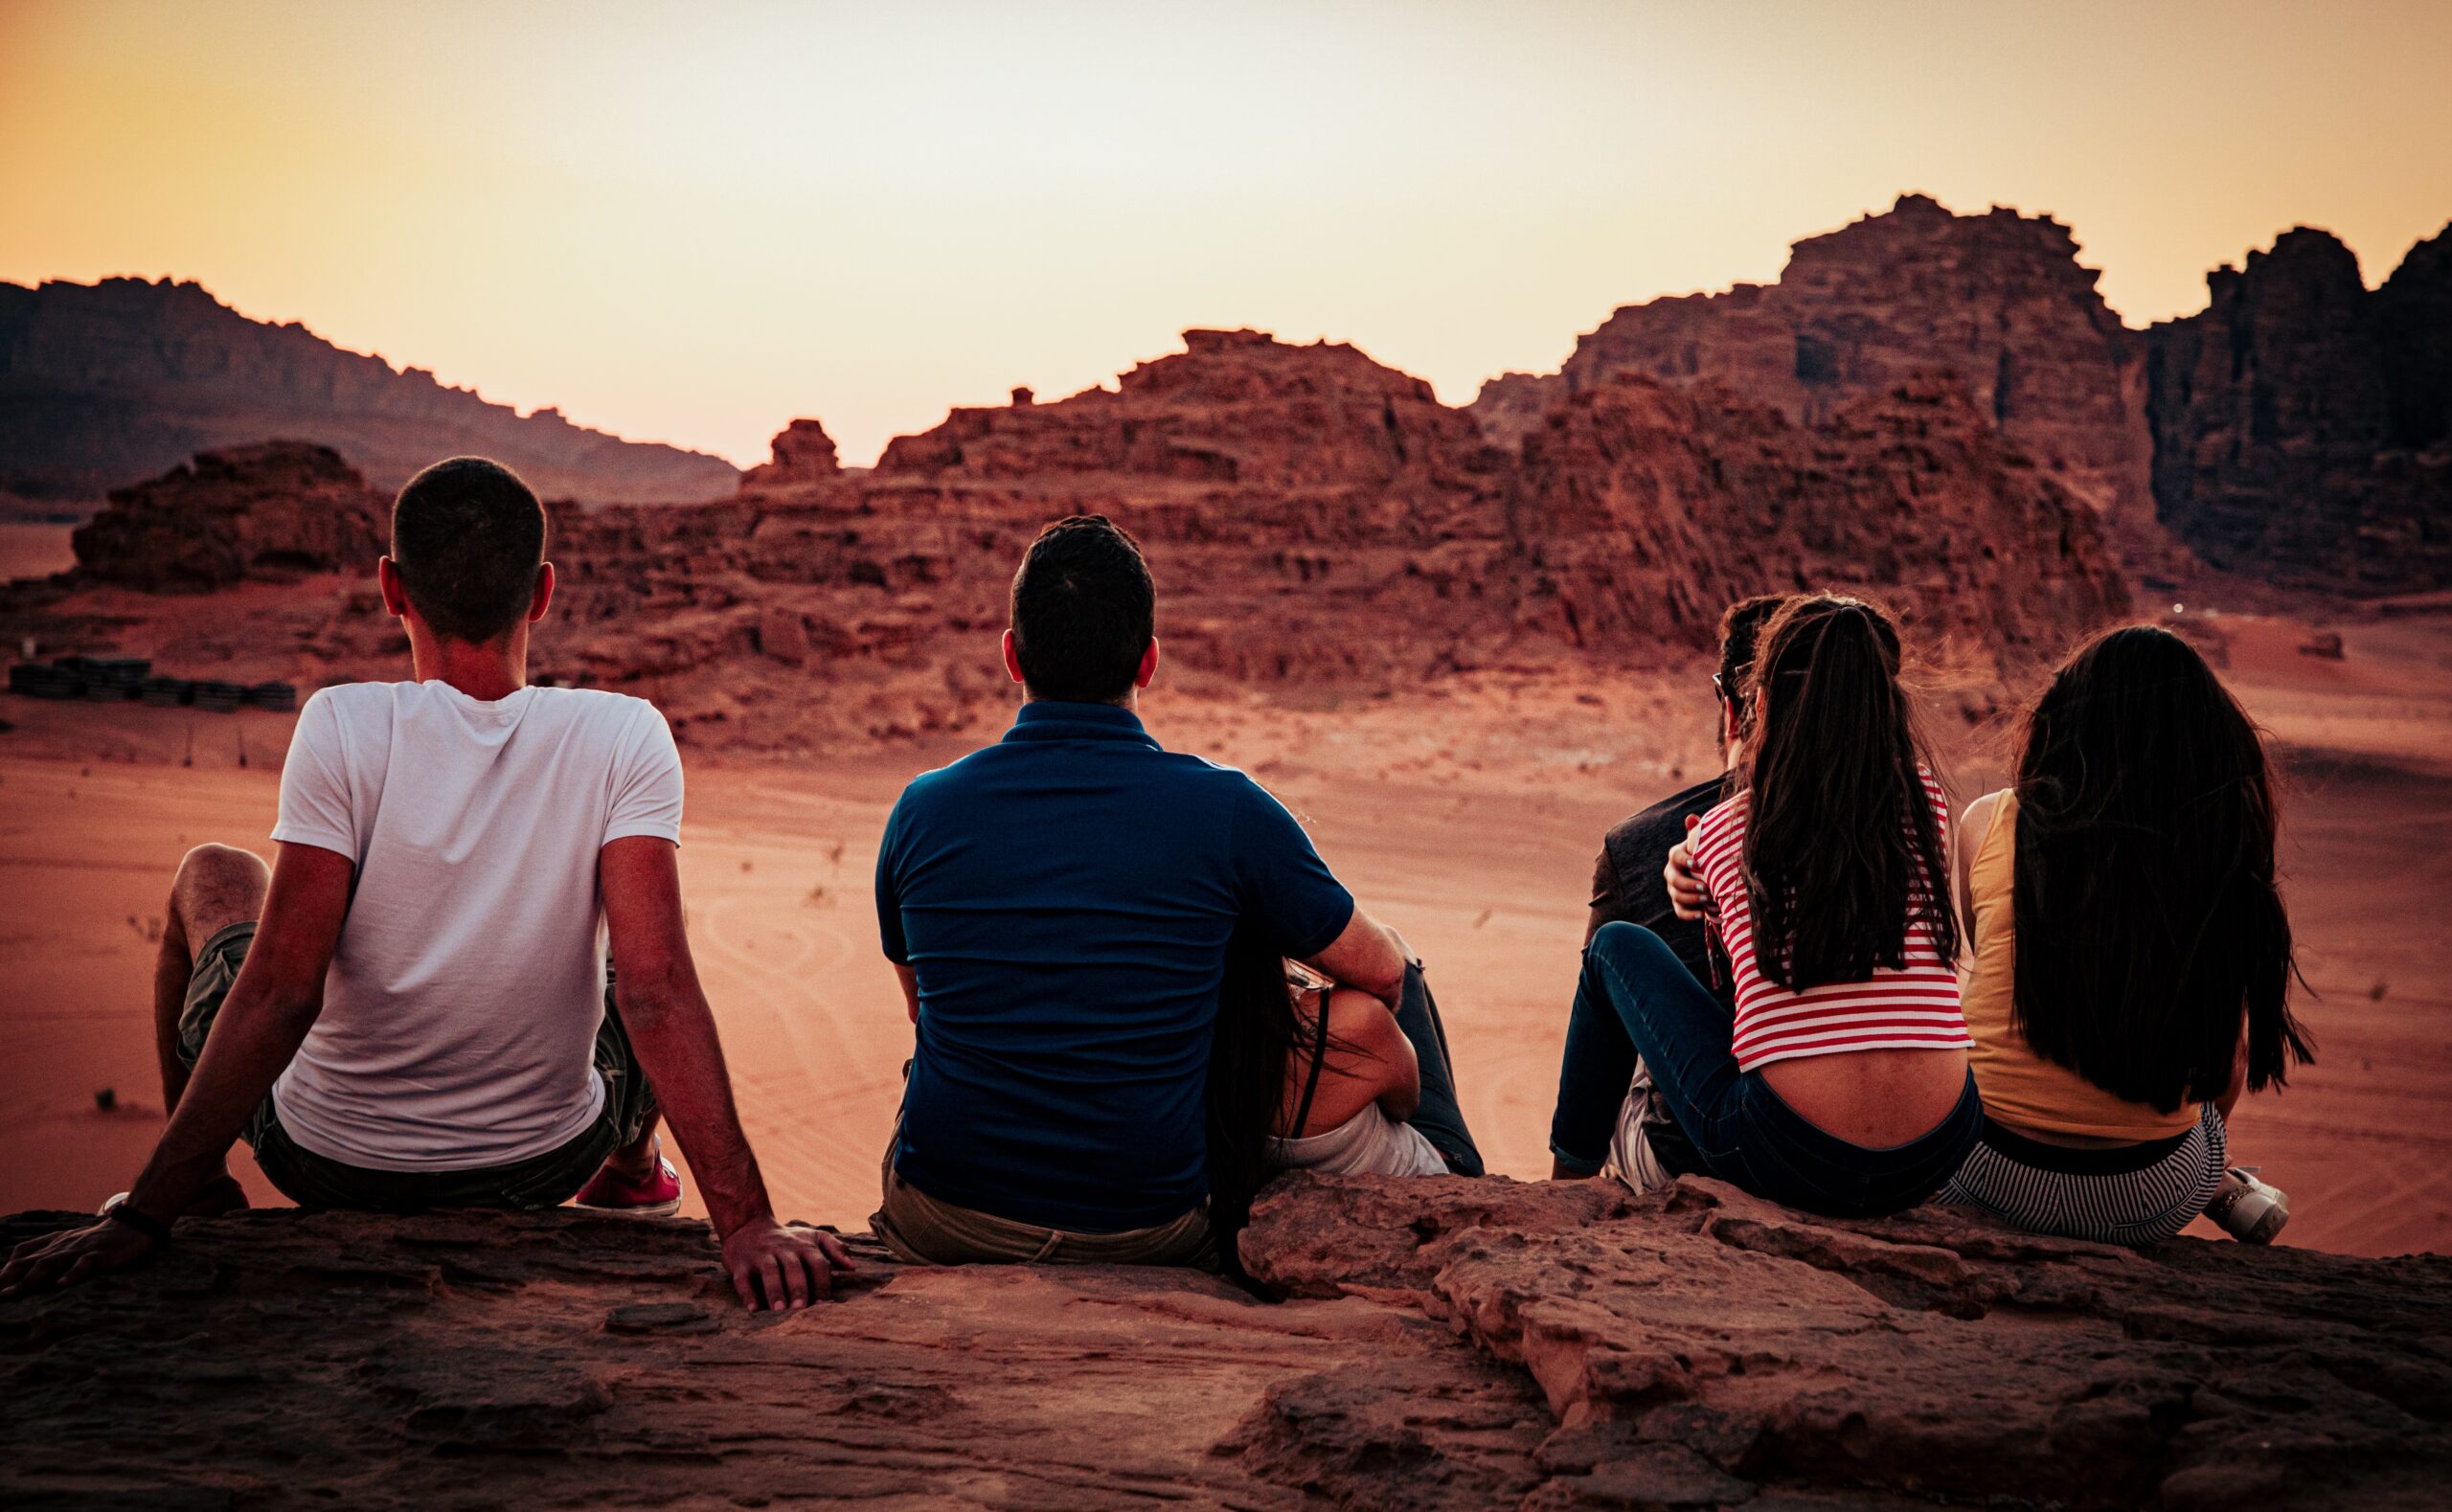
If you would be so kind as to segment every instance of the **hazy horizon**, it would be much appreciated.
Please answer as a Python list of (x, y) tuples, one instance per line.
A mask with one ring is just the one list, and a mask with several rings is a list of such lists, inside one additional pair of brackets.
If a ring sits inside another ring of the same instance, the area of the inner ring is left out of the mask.
[(0, 2), (0, 278), (22, 283), (122, 276), (194, 280), (248, 317), (285, 322), (518, 408), (754, 463), (789, 418), (818, 417), (855, 463), (963, 404), (999, 403), (1015, 384), (1056, 398), (1177, 348), (1187, 326), (1256, 326), (1289, 341), (1346, 340), (1461, 403), (1496, 372), (1551, 370), (1617, 305), (1776, 278), (1791, 244), (1922, 192), (1964, 214), (1997, 203), (2068, 223), (2113, 309), (2133, 327), (2203, 307), (2205, 275), (2304, 223), (2340, 235), (2373, 285), (2452, 213), (2452, 10), (2423, 5), (2061, 8), (2046, 15), (1927, 5), (1675, 7), (1048, 8), (734, 9), (704, 17), (644, 5), (333, 9), (277, 2), (187, 10)]

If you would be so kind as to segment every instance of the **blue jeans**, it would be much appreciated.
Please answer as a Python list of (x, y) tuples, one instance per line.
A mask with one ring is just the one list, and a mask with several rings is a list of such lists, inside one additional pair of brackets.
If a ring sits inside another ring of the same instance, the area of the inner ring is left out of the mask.
[(1823, 1131), (1788, 1106), (1758, 1072), (1739, 1072), (1733, 1050), (1734, 1016), (1651, 931), (1618, 921), (1603, 926), (1588, 943), (1572, 1012), (1552, 1130), (1552, 1150), (1568, 1170), (1598, 1171), (1604, 1158), (1636, 1054), (1641, 1054), (1670, 1115), (1691, 1145), (1691, 1160), (1668, 1159), (1672, 1170), (1689, 1165), (1775, 1203), (1834, 1216), (1877, 1216), (1916, 1207), (1942, 1188), (1976, 1143), (1982, 1128), (1981, 1105), (1970, 1075), (1956, 1107), (1937, 1128), (1906, 1144), (1885, 1148), (1862, 1147)]
[(1409, 1123), (1428, 1140), (1457, 1174), (1477, 1177), (1485, 1174), (1484, 1162), (1464, 1119), (1455, 1089), (1453, 1070), (1441, 1019), (1419, 962), (1408, 960), (1396, 1021), (1416, 1052), (1419, 1070), (1419, 1103)]

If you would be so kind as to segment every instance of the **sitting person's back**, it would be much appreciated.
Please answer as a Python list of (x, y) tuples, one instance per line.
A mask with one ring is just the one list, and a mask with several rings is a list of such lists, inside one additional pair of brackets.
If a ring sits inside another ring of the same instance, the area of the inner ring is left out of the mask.
[[(1101, 517), (1076, 517), (1050, 526), (1032, 546), (1014, 580), (1004, 664), (1030, 697), (1003, 741), (913, 782), (896, 807), (880, 847), (875, 887), (882, 944), (900, 980), (917, 1036), (901, 1118), (886, 1158), (875, 1232), (902, 1259), (934, 1262), (1067, 1260), (1179, 1264), (1213, 1262), (1204, 1100), (1230, 941), (1239, 930), (1275, 957), (1292, 957), (1396, 1008), (1427, 996), (1391, 937), (1354, 905), (1286, 808), (1241, 773), (1163, 749), (1144, 731), (1134, 707), (1158, 667), (1154, 586), (1135, 542)], [(1451, 1157), (1477, 1174), (1480, 1164), (1459, 1117), (1445, 1125)]]
[(2194, 649), (2164, 630), (2131, 626), (2096, 637), (2067, 659), (2029, 715), (2015, 787), (1979, 799), (1969, 809), (1958, 878), (1974, 946), (1964, 1007), (1974, 1043), (1969, 1061), (1987, 1114), (1982, 1139), (1941, 1196), (2037, 1230), (2136, 1245), (2171, 1237), (2202, 1211), (2243, 1239), (2269, 1242), (2288, 1218), (2285, 1195), (2229, 1163), (2228, 1115), (2245, 1090), (2278, 1084), (2309, 1048), (2286, 1003), (2293, 973), (2290, 925), (2276, 883), (2276, 818), (2261, 744), (2253, 725)]
[(662, 1156), (658, 1126), (668, 1116), (699, 1181), (737, 1294), (746, 1305), (805, 1306), (849, 1260), (837, 1240), (780, 1226), (735, 1113), (715, 1025), (689, 957), (676, 861), (684, 782), (672, 736), (653, 706), (630, 697), (528, 686), (529, 627), (547, 614), (556, 584), (542, 504), (509, 468), (465, 457), (424, 468), (395, 500), (391, 550), (375, 566), (384, 607), (402, 623), (415, 680), (320, 691), (303, 711), (284, 760), (274, 865), (233, 846), (198, 845), (174, 874), (153, 978), (153, 1029), (170, 1123), (131, 1189), (106, 1202), (102, 1223), (20, 1246), (0, 1273), (0, 1292), (128, 1265), (169, 1239), (172, 1221), (247, 1205), (225, 1162), (234, 1140), (249, 1143), (262, 1176), (301, 1207), (406, 1212), (446, 1207), (541, 1208), (571, 1201), (605, 1213), (670, 1214), (682, 1204), (679, 1170)]
[(509, 1164), (560, 1146), (597, 1118), (605, 1092), (589, 1055), (603, 1012), (605, 965), (596, 863), (604, 845), (631, 835), (678, 842), (683, 792), (680, 761), (663, 717), (645, 701), (607, 692), (527, 686), (484, 702), (441, 680), (341, 686), (315, 694), (303, 711), (284, 771), (277, 842), (314, 846), (356, 860), (356, 881), (317, 1020), (272, 1094), (288, 1135), (306, 1150), (354, 1165), (383, 1170), (441, 1170)]
[(1127, 709), (1039, 700), (1024, 707), (1006, 740), (912, 782), (890, 822), (879, 856), (877, 895), (887, 954), (918, 975), (921, 1004), (897, 1161), (901, 1177), (933, 1197), (1015, 1221), (1072, 1231), (1109, 1232), (1163, 1225), (1199, 1207), (1205, 1193), (1202, 1095), (1224, 951), (1240, 919), (1253, 918), (1282, 956), (1310, 957), (1331, 943), (1354, 909), (1284, 808), (1241, 773), (1160, 748)]

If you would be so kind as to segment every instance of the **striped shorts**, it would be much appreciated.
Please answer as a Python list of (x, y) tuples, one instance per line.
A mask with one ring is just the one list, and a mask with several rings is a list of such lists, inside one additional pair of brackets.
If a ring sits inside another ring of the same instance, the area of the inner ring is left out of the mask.
[(2206, 1208), (2227, 1168), (2227, 1134), (2220, 1112), (2209, 1101), (2196, 1127), (2168, 1140), (2107, 1149), (2082, 1149), (2048, 1144), (2025, 1138), (1987, 1119), (1980, 1142), (1934, 1202), (1982, 1210), (2030, 1231), (2131, 1246), (2149, 1244), (2174, 1236)]

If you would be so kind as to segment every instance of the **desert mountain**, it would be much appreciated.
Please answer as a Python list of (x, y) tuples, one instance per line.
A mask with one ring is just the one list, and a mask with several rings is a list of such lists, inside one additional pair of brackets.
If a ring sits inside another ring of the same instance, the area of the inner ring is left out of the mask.
[(1886, 392), (1916, 373), (1949, 373), (2004, 437), (2102, 514), (2146, 508), (2148, 445), (2140, 406), (2142, 365), (2126, 331), (2096, 289), (2097, 273), (2078, 264), (2071, 230), (2054, 219), (1996, 208), (1982, 215), (1956, 215), (1924, 195), (1908, 194), (1889, 211), (1794, 244), (1782, 277), (1769, 285), (1740, 284), (1722, 294), (1660, 299), (1622, 308), (1581, 339), (1558, 374), (1530, 381), (1518, 374), (1493, 382), (1473, 407), (1495, 437), (1519, 438), (1556, 400), (1631, 372), (1670, 383), (1715, 381), (1801, 423), (1822, 420), (1851, 400)]
[(272, 325), (245, 319), (195, 283), (110, 278), (93, 285), (52, 281), (32, 288), (0, 282), (0, 488), (34, 498), (83, 501), (173, 466), (196, 452), (298, 436), (329, 444), (386, 491), (438, 457), (467, 453), (489, 455), (515, 467), (542, 491), (597, 502), (643, 503), (704, 499), (731, 492), (739, 474), (722, 459), (663, 445), (637, 443), (571, 423), (551, 408), (528, 416), (438, 382), (431, 372), (338, 349), (298, 324)]
[[(1828, 584), (1891, 600), (1922, 645), (1949, 644), (1977, 684), (2049, 654), (2128, 605), (2091, 509), (2000, 439), (1956, 389), (1938, 379), (1910, 379), (1804, 423), (1714, 387), (1682, 392), (1628, 376), (1577, 395), (1514, 451), (1489, 442), (1469, 414), (1439, 403), (1425, 383), (1341, 344), (1286, 345), (1258, 331), (1189, 330), (1184, 349), (1066, 399), (956, 410), (937, 428), (894, 441), (873, 470), (842, 470), (818, 422), (796, 420), (734, 499), (692, 506), (556, 508), (560, 604), (537, 641), (542, 671), (651, 695), (695, 739), (780, 749), (971, 727), (1007, 706), (991, 655), (1014, 562), (1046, 521), (1073, 513), (1107, 513), (1141, 537), (1162, 589), (1160, 629), (1171, 666), (1193, 681), (1375, 694), (1459, 674), (1671, 666), (1707, 647), (1719, 606), (1744, 594)], [(216, 535), (241, 535), (274, 576), (323, 542), (306, 510), (266, 502), (297, 459), (250, 453), (235, 471), (219, 457), (122, 496), (98, 525), (78, 580), (23, 595), (0, 628), (55, 643), (128, 622), (79, 609), (82, 584), (182, 581), (191, 542), (102, 524), (212, 487), (231, 502), (190, 504)], [(260, 672), (303, 680), (388, 674), (397, 634), (363, 582), (248, 608), (249, 623), (207, 631), (213, 610), (183, 606), (177, 632), (297, 657)], [(230, 523), (234, 510), (273, 521), (252, 530)]]
[(2295, 231), (2241, 271), (2215, 271), (2207, 311), (2142, 332), (2127, 329), (2105, 305), (2065, 225), (2004, 209), (1964, 216), (1913, 193), (1888, 211), (1798, 243), (1776, 282), (1624, 306), (1579, 341), (1558, 374), (1508, 374), (1486, 385), (1471, 410), (1494, 440), (1518, 445), (1563, 403), (1630, 372), (1670, 385), (1716, 384), (1802, 424), (1819, 423), (1848, 404), (1925, 376), (1946, 379), (2010, 447), (2094, 508), (2131, 564), (2160, 571), (2177, 541), (2221, 569), (2324, 592), (2369, 595), (2452, 586), (2452, 233), (2420, 245), (2383, 287), (2369, 293), (2348, 250), (2324, 232)]
[(2154, 489), (2162, 520), (2214, 565), (2299, 586), (2369, 594), (2423, 591), (2452, 584), (2452, 229), (2417, 247), (2380, 289), (2368, 290), (2351, 251), (2326, 232), (2299, 227), (2246, 260), (2244, 269), (2220, 268), (2209, 276), (2210, 306), (2198, 314), (2155, 326), (2147, 334)]

